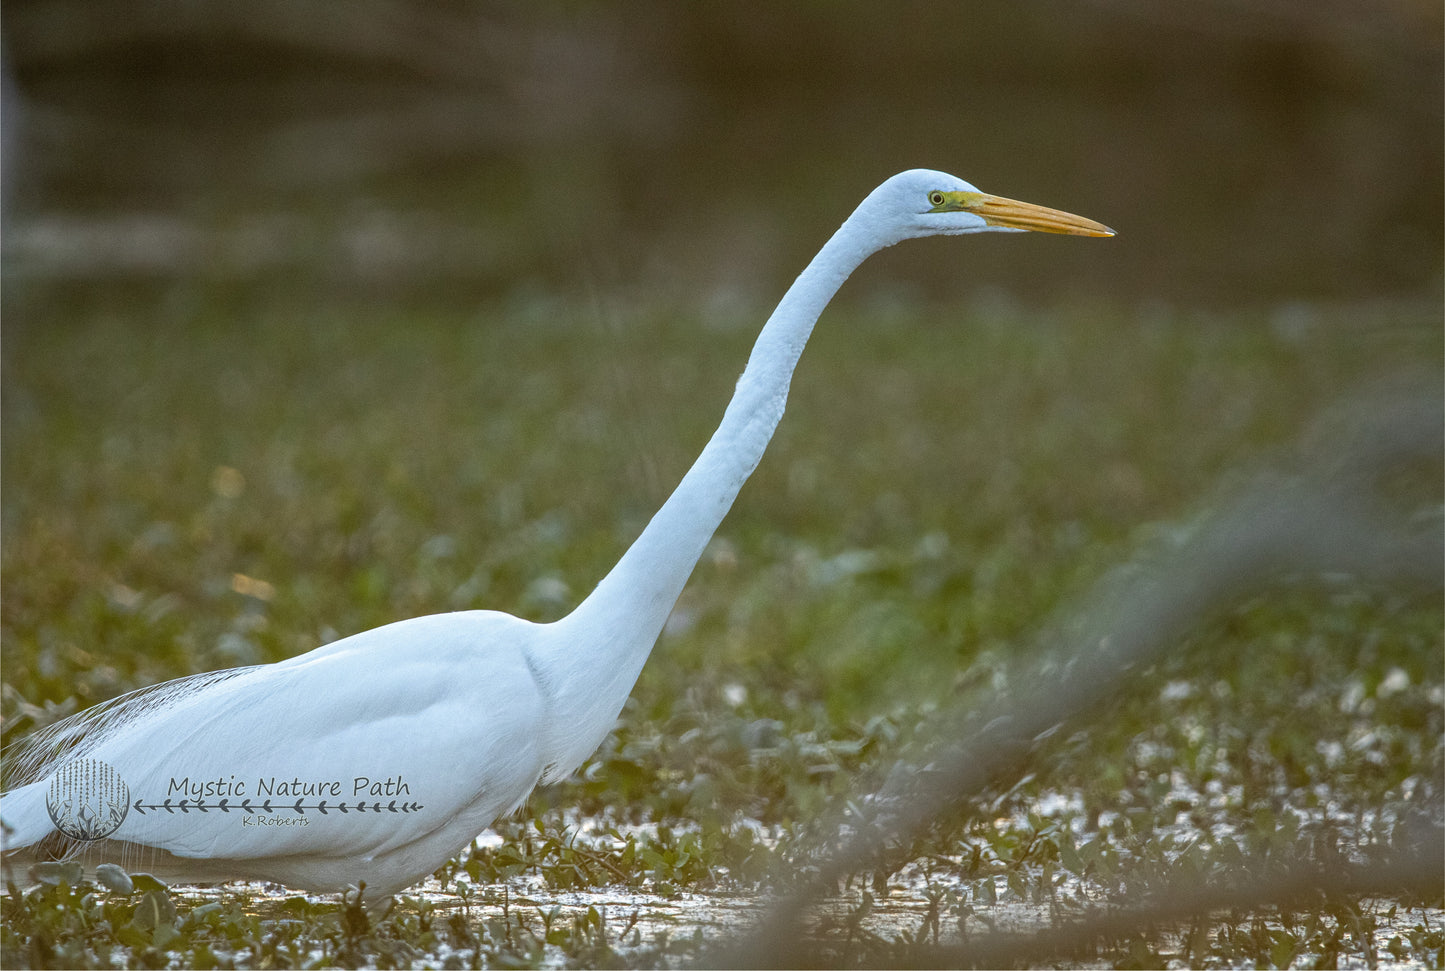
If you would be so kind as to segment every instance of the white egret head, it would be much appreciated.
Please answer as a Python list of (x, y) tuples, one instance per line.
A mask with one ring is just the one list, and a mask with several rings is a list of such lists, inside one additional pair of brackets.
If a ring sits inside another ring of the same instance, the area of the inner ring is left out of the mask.
[(883, 183), (866, 198), (859, 211), (890, 244), (911, 238), (938, 235), (955, 235), (996, 231), (1032, 231), (1073, 235), (1104, 237), (1115, 235), (1114, 231), (1095, 221), (1068, 213), (985, 193), (966, 181), (937, 170), (913, 169), (894, 176)]

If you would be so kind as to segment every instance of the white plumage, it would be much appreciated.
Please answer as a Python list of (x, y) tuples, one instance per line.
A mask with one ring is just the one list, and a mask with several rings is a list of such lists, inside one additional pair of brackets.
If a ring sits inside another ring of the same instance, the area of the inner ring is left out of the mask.
[[(32, 736), (6, 756), (11, 789), (0, 796), (7, 868), (59, 855), (115, 863), (194, 883), (265, 878), (310, 891), (337, 891), (364, 881), (371, 900), (395, 893), (430, 874), (499, 817), (517, 809), (536, 785), (565, 777), (592, 753), (610, 730), (693, 567), (766, 447), (782, 415), (793, 370), (818, 316), (844, 280), (871, 253), (911, 237), (1022, 229), (1107, 237), (1112, 231), (1087, 219), (983, 194), (967, 183), (938, 171), (914, 170), (890, 178), (869, 195), (799, 276), (763, 328), (720, 426), (682, 482), (617, 565), (569, 616), (543, 625), (487, 610), (425, 616), (366, 631), (282, 662), (199, 675), (146, 688), (87, 710)], [(56, 771), (84, 759), (114, 767), (127, 791), (88, 796), (125, 817), (105, 839), (68, 838), (57, 801), (85, 802)]]

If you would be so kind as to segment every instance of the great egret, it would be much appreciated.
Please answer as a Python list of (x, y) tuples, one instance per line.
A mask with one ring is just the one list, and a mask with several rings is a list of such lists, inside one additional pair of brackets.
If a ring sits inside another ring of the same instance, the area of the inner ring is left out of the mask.
[(720, 425), (680, 484), (613, 569), (570, 615), (544, 625), (489, 610), (422, 616), (360, 633), (281, 662), (201, 674), (141, 689), (84, 711), (24, 740), (10, 760), (15, 787), (0, 796), (8, 866), (54, 857), (116, 862), (189, 883), (263, 878), (313, 892), (339, 891), (364, 881), (368, 898), (380, 900), (424, 878), (467, 845), (494, 820), (519, 808), (534, 787), (561, 779), (583, 762), (606, 737), (703, 549), (759, 461), (783, 413), (792, 373), (819, 314), (851, 272), (872, 253), (911, 237), (1028, 230), (1084, 236), (1113, 236), (1113, 230), (1086, 218), (985, 194), (961, 179), (933, 170), (911, 170), (890, 178), (866, 197), (791, 286), (761, 331)]

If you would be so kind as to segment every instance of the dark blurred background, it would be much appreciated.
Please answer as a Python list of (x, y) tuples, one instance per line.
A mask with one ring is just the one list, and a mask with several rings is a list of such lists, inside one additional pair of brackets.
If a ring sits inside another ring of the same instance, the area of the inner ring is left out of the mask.
[(853, 286), (911, 298), (986, 286), (1017, 299), (1100, 299), (1213, 305), (1437, 295), (1442, 283), (1442, 18), (1439, 0), (1246, 0), (941, 3), (412, 2), (280, 0), (7, 0), (0, 34), (6, 65), (4, 250), (7, 283), (201, 280), (302, 286), (344, 295), (470, 300), (499, 294), (629, 292), (695, 302), (772, 300), (870, 187), (902, 167), (942, 167), (990, 191), (1080, 213), (1112, 225), (1122, 234), (1106, 245), (915, 245)]

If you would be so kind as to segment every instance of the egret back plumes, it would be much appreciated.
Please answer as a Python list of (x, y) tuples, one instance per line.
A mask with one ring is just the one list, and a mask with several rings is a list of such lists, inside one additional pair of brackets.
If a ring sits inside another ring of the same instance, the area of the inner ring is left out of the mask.
[(140, 865), (162, 876), (193, 882), (264, 878), (318, 893), (365, 883), (369, 899), (381, 899), (422, 879), (464, 848), (497, 817), (516, 811), (537, 785), (562, 779), (590, 756), (612, 728), (670, 612), (708, 542), (762, 456), (783, 413), (793, 370), (823, 308), (860, 262), (880, 249), (914, 237), (1026, 230), (1089, 236), (1114, 234), (1098, 222), (989, 194), (942, 172), (914, 170), (892, 177), (868, 195), (800, 275), (764, 325), (720, 425), (682, 481), (619, 562), (571, 614), (543, 625), (488, 610), (423, 616), (363, 632), (281, 662), (197, 675), (131, 692), (33, 734), (5, 756), (8, 789), (0, 798), (7, 869), (49, 857)]

